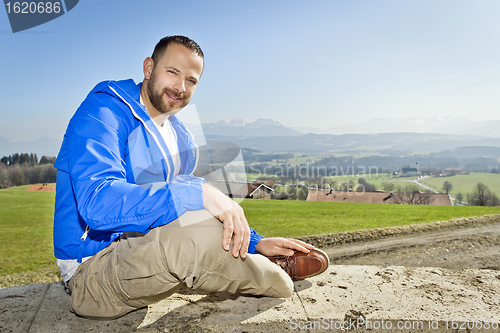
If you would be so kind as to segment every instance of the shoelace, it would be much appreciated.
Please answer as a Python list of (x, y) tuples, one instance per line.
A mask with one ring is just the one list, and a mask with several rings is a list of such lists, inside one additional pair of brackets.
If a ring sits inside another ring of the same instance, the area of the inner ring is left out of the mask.
[(292, 259), (290, 260), (291, 257), (286, 257), (286, 261), (282, 262), (278, 261), (276, 262), (278, 266), (282, 268), (292, 279), (295, 278), (295, 260)]

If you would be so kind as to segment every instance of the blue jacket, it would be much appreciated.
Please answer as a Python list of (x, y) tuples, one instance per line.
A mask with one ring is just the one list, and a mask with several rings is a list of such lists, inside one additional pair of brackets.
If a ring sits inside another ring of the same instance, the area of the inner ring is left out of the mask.
[[(204, 210), (202, 192), (203, 178), (192, 176), (197, 164), (198, 150), (191, 134), (175, 116), (168, 117), (177, 136), (181, 165), (179, 176), (173, 176), (173, 160), (162, 137), (145, 108), (140, 102), (140, 84), (136, 84), (131, 80), (101, 82), (89, 93), (70, 121), (55, 166), (58, 170), (54, 222), (54, 245), (56, 259), (79, 259), (94, 255), (119, 237), (124, 231), (148, 232), (153, 228), (164, 225), (174, 220), (189, 210)], [(262, 237), (252, 230), (249, 252), (255, 253), (256, 244)]]

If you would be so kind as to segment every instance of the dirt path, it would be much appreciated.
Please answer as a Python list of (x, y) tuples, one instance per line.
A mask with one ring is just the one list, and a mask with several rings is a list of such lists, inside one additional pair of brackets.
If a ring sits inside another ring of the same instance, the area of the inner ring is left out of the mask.
[(405, 266), (412, 267), (438, 267), (456, 269), (471, 268), (500, 270), (500, 214), (496, 214), (478, 217), (462, 218), (446, 221), (398, 227), (371, 229), (301, 238), (305, 241), (325, 250), (330, 257), (332, 264), (349, 265)]
[(413, 267), (438, 267), (455, 269), (472, 268), (500, 270), (500, 223), (478, 227), (470, 227), (465, 229), (445, 231), (429, 232), (416, 235), (402, 236), (363, 242), (331, 248), (326, 250), (333, 264), (356, 265), (402, 266)]

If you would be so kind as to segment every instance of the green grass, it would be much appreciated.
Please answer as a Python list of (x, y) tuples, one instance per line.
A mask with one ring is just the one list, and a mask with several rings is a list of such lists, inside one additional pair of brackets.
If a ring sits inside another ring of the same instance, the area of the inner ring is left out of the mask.
[(454, 198), (459, 192), (465, 197), (466, 193), (472, 193), (475, 185), (480, 182), (488, 186), (488, 188), (500, 198), (500, 174), (486, 173), (471, 173), (468, 175), (457, 175), (449, 177), (436, 177), (426, 178), (421, 181), (424, 184), (438, 191), (443, 191), (442, 187), (444, 182), (448, 181), (452, 183), (453, 187), (450, 193)]
[(500, 208), (494, 207), (448, 206), (431, 206), (411, 205), (367, 204), (291, 201), (249, 200), (245, 200), (240, 204), (245, 210), (250, 226), (266, 237), (274, 236), (295, 237), (335, 233), (363, 229), (397, 226), (447, 220), (455, 218), (475, 216), (481, 216), (489, 214), (500, 214)]
[(39, 271), (45, 274), (52, 274), (58, 271), (53, 253), (52, 235), (55, 192), (33, 192), (24, 190), (29, 186), (22, 186), (15, 188), (0, 190), (0, 275), (4, 275), (29, 271)]

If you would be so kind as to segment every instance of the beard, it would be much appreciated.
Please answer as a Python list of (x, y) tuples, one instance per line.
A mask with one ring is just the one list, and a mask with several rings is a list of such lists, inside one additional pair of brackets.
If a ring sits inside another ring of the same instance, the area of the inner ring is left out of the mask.
[[(189, 100), (187, 100), (180, 94), (168, 88), (164, 88), (162, 89), (158, 86), (154, 69), (147, 84), (147, 91), (148, 97), (153, 107), (157, 110), (162, 114), (167, 114), (169, 115), (177, 113), (189, 103)], [(165, 101), (165, 94), (167, 93), (176, 98), (183, 98), (180, 103), (174, 103), (169, 101)]]

